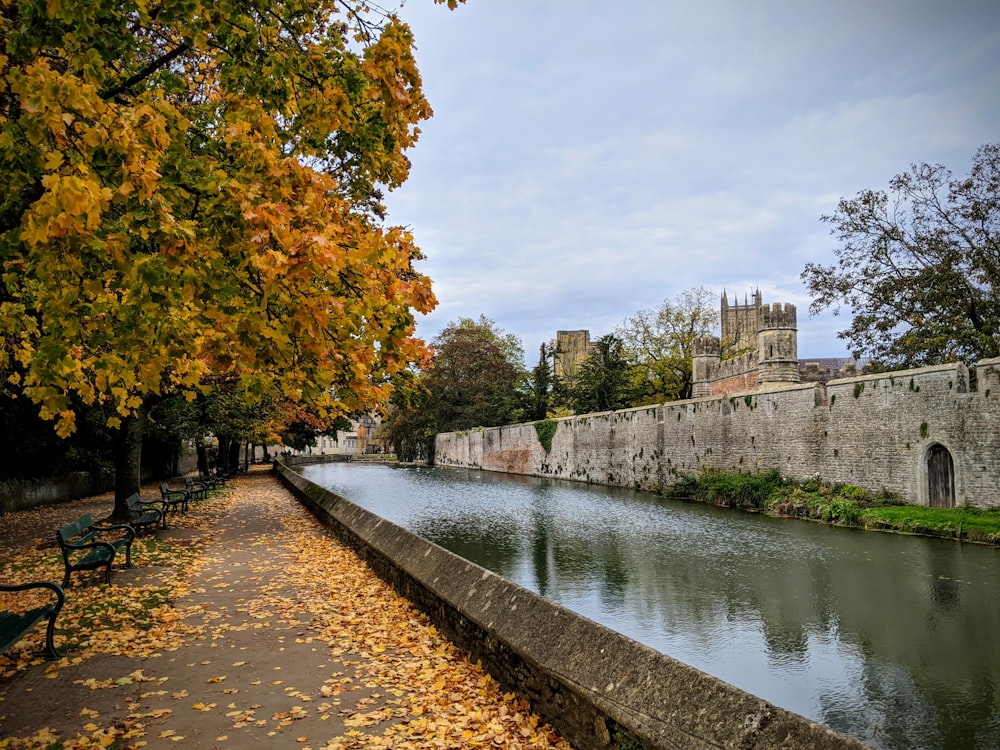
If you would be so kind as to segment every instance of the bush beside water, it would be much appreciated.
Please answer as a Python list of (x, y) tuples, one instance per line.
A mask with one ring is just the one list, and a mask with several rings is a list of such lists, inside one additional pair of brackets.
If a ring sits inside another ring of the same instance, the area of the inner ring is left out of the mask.
[(847, 527), (918, 534), (996, 545), (1000, 545), (1000, 508), (983, 509), (967, 506), (950, 509), (934, 508), (909, 504), (888, 492), (873, 493), (852, 485), (828, 485), (816, 480), (801, 482), (789, 480), (774, 470), (758, 474), (725, 472), (713, 469), (707, 469), (696, 475), (680, 474), (676, 483), (664, 493), (671, 498), (696, 501), (766, 513), (770, 515), (810, 519)]

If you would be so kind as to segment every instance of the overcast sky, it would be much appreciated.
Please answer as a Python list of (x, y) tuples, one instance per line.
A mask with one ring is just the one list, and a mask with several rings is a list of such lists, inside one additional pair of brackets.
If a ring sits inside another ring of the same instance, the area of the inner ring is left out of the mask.
[(407, 0), (399, 12), (414, 30), (425, 91), (435, 112), (410, 155), (413, 166), (409, 182), (388, 196), (391, 223), (409, 226), (427, 257), (417, 268), (433, 280), (439, 308), (418, 323), (418, 334), (429, 340), (449, 321), (485, 314), (524, 343), (528, 368), (537, 363), (539, 346), (559, 330), (590, 329), (592, 340), (613, 330), (623, 319), (697, 286), (741, 299), (759, 287), (766, 302), (792, 302), (798, 306), (799, 357), (846, 356), (846, 346), (835, 334), (849, 323), (841, 316), (810, 317), (800, 274), (806, 262), (832, 263), (835, 241), (819, 218), (864, 188), (880, 189), (915, 162), (941, 163), (962, 176), (979, 145), (1000, 141), (1000, 2), (993, 0), (762, 0), (755, 2), (708, 0), (472, 0), (452, 13), (428, 0)]

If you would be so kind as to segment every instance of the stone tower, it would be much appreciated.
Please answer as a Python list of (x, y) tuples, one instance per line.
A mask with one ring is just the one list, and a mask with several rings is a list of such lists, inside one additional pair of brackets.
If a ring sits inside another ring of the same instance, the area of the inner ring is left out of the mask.
[(572, 380), (582, 362), (589, 356), (591, 349), (589, 330), (578, 330), (574, 331), (557, 331), (553, 364), (554, 375), (563, 380)]
[(749, 300), (745, 297), (743, 304), (729, 304), (725, 289), (721, 299), (721, 342), (722, 352), (727, 359), (758, 350), (757, 334), (760, 328), (759, 312), (762, 305), (762, 296), (758, 288)]
[(778, 382), (801, 382), (798, 364), (797, 345), (797, 317), (795, 305), (789, 303), (783, 304), (775, 303), (769, 306), (761, 306), (759, 311), (758, 356), (759, 383)]
[(695, 339), (693, 346), (692, 367), (692, 397), (712, 396), (711, 381), (715, 379), (718, 372), (721, 358), (720, 354), (721, 350), (719, 338), (714, 336), (700, 336)]

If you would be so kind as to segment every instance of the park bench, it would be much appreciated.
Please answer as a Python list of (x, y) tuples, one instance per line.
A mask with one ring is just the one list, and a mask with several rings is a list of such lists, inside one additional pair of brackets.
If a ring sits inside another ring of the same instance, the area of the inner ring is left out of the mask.
[(207, 485), (209, 489), (215, 489), (225, 484), (226, 479), (217, 473), (219, 472), (199, 472), (199, 481)]
[(165, 505), (167, 511), (184, 512), (188, 511), (188, 503), (192, 496), (190, 492), (185, 489), (171, 489), (167, 483), (161, 483), (159, 487), (161, 494), (161, 498)]
[(117, 553), (124, 547), (126, 554), (126, 568), (136, 568), (131, 562), (131, 546), (135, 536), (135, 531), (130, 525), (120, 524), (108, 526), (100, 526), (94, 523), (91, 515), (87, 514), (61, 527), (55, 534), (63, 555), (65, 570), (62, 586), (66, 588), (72, 572), (105, 568), (105, 582), (110, 583), (111, 567)]
[[(29, 609), (7, 610), (0, 610), (0, 653), (4, 653), (34, 628), (35, 624), (44, 619), (48, 619), (45, 648), (42, 654), (51, 659), (57, 659), (61, 656), (54, 647), (53, 640), (56, 618), (64, 604), (64, 593), (61, 587), (53, 583), (41, 581), (14, 585), (0, 584), (0, 592), (24, 592), (36, 589), (47, 589), (55, 594), (55, 600)], [(35, 603), (33, 598), (31, 604)]]
[(167, 528), (166, 517), (168, 506), (163, 500), (142, 500), (139, 493), (133, 493), (126, 501), (129, 518), (129, 523), (136, 531), (137, 535), (142, 533), (145, 528), (154, 530), (158, 525)]
[(185, 487), (190, 494), (192, 499), (206, 499), (208, 491), (210, 488), (209, 484), (199, 479), (194, 479), (190, 477), (184, 477)]

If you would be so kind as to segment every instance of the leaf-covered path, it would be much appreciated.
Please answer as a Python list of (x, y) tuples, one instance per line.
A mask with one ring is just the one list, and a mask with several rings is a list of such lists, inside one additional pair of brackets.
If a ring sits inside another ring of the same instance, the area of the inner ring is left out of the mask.
[[(66, 591), (66, 606), (58, 621), (56, 644), (65, 657), (53, 663), (31, 656), (42, 644), (43, 625), (0, 659), (0, 748), (44, 748), (58, 740), (63, 748), (244, 748), (250, 746), (309, 748), (570, 748), (553, 730), (436, 632), (426, 618), (371, 572), (351, 551), (338, 544), (268, 472), (253, 470), (208, 500), (195, 502), (187, 515), (171, 518), (171, 529), (138, 540), (133, 551), (137, 570), (116, 569), (109, 587), (99, 577), (77, 572)], [(0, 516), (0, 581), (62, 580), (62, 561), (54, 542), (54, 529), (86, 511), (101, 519), (111, 511), (110, 496)]]

